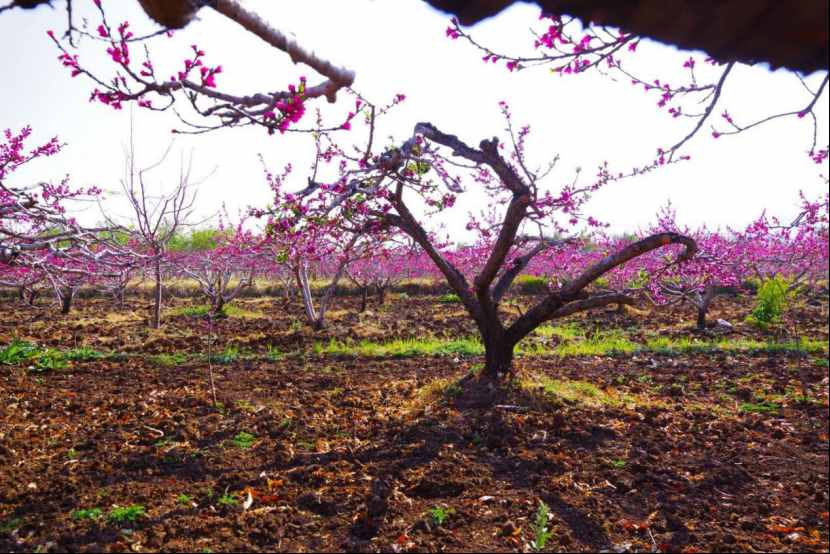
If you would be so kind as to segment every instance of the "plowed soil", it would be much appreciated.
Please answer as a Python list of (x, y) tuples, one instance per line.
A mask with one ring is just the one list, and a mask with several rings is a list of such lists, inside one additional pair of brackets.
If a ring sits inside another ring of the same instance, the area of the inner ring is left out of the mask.
[[(25, 307), (7, 302), (0, 313), (0, 347), (17, 337), (60, 349), (87, 346), (119, 354), (46, 372), (0, 365), (0, 551), (528, 551), (535, 536), (533, 525), (540, 501), (550, 507), (546, 551), (670, 552), (743, 551), (828, 551), (828, 353), (723, 351), (669, 355), (638, 353), (625, 356), (528, 356), (517, 359), (518, 380), (492, 408), (460, 408), (452, 383), (481, 365), (476, 357), (443, 356), (392, 359), (315, 355), (309, 347), (316, 342), (432, 336), (461, 337), (474, 333), (458, 305), (441, 304), (435, 297), (394, 298), (359, 315), (354, 298), (339, 299), (329, 329), (315, 334), (300, 324), (301, 306), (274, 298), (246, 299), (238, 304), (248, 315), (210, 323), (201, 318), (169, 314), (161, 331), (146, 329), (146, 303), (135, 301), (118, 310), (102, 299), (82, 301), (74, 314), (57, 318), (54, 306)], [(711, 314), (736, 324), (729, 337), (765, 340), (800, 337), (827, 340), (827, 297), (802, 300), (776, 329), (777, 338), (742, 323), (752, 299), (723, 299)], [(694, 313), (676, 310), (617, 313), (600, 311), (570, 320), (586, 328), (621, 329), (634, 339), (647, 332), (676, 338), (701, 336), (691, 328)], [(248, 354), (226, 365), (211, 364), (218, 403), (213, 402), (207, 360), (193, 355), (235, 344)], [(113, 507), (141, 505), (145, 512), (133, 521), (111, 518)], [(186, 361), (159, 365), (151, 354), (188, 354)], [(100, 517), (82, 517), (79, 510), (100, 509)], [(268, 345), (286, 355), (267, 356)]]

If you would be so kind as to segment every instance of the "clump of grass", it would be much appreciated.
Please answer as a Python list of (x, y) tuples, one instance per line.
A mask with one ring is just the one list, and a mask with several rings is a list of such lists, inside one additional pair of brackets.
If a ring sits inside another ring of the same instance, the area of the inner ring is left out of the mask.
[(457, 294), (453, 293), (449, 293), (439, 296), (437, 299), (438, 302), (448, 304), (461, 304), (461, 298)]
[(222, 506), (232, 507), (238, 505), (238, 500), (234, 496), (227, 493), (227, 491), (217, 499), (217, 503)]
[(184, 493), (182, 493), (177, 496), (176, 500), (179, 504), (189, 506), (193, 501), (193, 497)]
[(233, 346), (228, 346), (220, 352), (213, 354), (211, 354), (209, 358), (210, 362), (225, 365), (231, 364), (238, 360), (240, 356), (240, 352), (239, 349)]
[(124, 507), (117, 507), (112, 508), (108, 516), (110, 522), (115, 523), (134, 522), (140, 517), (144, 516), (146, 512), (144, 506), (136, 504)]
[(165, 367), (174, 367), (186, 363), (188, 357), (183, 353), (161, 353), (150, 357), (150, 360), (153, 364)]

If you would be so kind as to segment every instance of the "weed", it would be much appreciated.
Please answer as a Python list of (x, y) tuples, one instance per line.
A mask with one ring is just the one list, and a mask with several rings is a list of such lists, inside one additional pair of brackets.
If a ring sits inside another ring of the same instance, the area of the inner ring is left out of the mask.
[(266, 354), (266, 358), (270, 361), (274, 362), (279, 360), (283, 358), (284, 354), (278, 348), (273, 346), (274, 345), (269, 345)]
[(439, 296), (437, 299), (438, 302), (448, 304), (461, 304), (461, 299), (457, 294), (453, 293), (450, 293)]
[(76, 348), (67, 351), (64, 355), (67, 360), (74, 361), (91, 361), (100, 359), (104, 357), (104, 354), (88, 346), (84, 346)]
[(70, 448), (67, 452), (65, 457), (69, 460), (76, 460), (80, 457), (78, 453), (74, 448)]
[(536, 551), (543, 550), (547, 542), (552, 536), (552, 534), (548, 527), (550, 510), (544, 502), (540, 500), (531, 529), (533, 530), (534, 538), (530, 544), (531, 548)]
[(22, 519), (18, 518), (12, 518), (0, 524), (0, 533), (9, 534), (20, 527), (23, 523)]
[(227, 492), (219, 497), (217, 501), (219, 505), (226, 506), (230, 507), (238, 504), (238, 500), (234, 496), (230, 495)]
[(617, 469), (623, 469), (626, 465), (626, 461), (621, 459), (614, 459), (609, 461), (609, 465), (614, 468)]
[(455, 510), (450, 507), (436, 506), (428, 510), (428, 514), (429, 514), (433, 522), (437, 526), (443, 525), (450, 515), (454, 514)]
[(236, 447), (243, 449), (247, 449), (252, 447), (256, 439), (257, 438), (253, 435), (244, 431), (239, 433), (234, 437), (232, 441)]
[(142, 505), (135, 504), (125, 507), (117, 507), (112, 508), (108, 516), (109, 522), (116, 523), (133, 522), (146, 514), (145, 509)]
[(779, 411), (781, 406), (779, 404), (767, 401), (760, 401), (762, 402), (755, 403), (747, 402), (743, 403), (739, 406), (739, 410), (744, 413), (771, 414), (777, 414)]
[(193, 497), (183, 493), (177, 496), (176, 501), (180, 504), (188, 506), (191, 505), (192, 501), (193, 501)]
[(231, 364), (239, 358), (240, 354), (239, 349), (232, 346), (228, 346), (222, 351), (215, 354), (211, 354), (209, 358), (210, 362), (225, 365)]
[(31, 359), (37, 355), (39, 351), (38, 347), (30, 342), (15, 339), (9, 344), (0, 350), (0, 364), (11, 365), (19, 365)]
[(81, 509), (73, 511), (70, 515), (72, 519), (76, 521), (87, 520), (96, 520), (101, 518), (103, 514), (102, 510), (96, 507), (96, 508), (85, 509)]
[(256, 408), (253, 403), (247, 400), (242, 399), (235, 402), (237, 408), (242, 411), (247, 412), (255, 412)]
[(53, 349), (47, 349), (40, 352), (34, 359), (34, 365), (29, 368), (33, 371), (42, 372), (54, 370), (65, 369), (68, 365), (64, 356), (61, 352)]

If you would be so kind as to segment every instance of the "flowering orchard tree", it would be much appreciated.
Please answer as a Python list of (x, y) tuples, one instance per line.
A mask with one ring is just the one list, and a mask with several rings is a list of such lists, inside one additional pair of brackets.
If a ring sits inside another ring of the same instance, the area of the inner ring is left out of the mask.
[(181, 253), (173, 252), (168, 255), (168, 264), (179, 268), (182, 274), (195, 280), (211, 304), (211, 317), (224, 317), (226, 306), (247, 288), (252, 286), (255, 278), (262, 270), (268, 251), (263, 247), (264, 237), (258, 236), (252, 232), (243, 228), (244, 220), (229, 228), (222, 224), (212, 237), (209, 251), (193, 248)]
[[(337, 178), (328, 184), (311, 180), (308, 187), (294, 196), (313, 199), (318, 214), (358, 218), (361, 225), (381, 230), (393, 228), (407, 235), (425, 251), (476, 322), (485, 347), (486, 362), (482, 377), (488, 389), (511, 374), (514, 346), (543, 322), (589, 309), (617, 303), (634, 303), (634, 299), (619, 293), (591, 294), (589, 286), (610, 271), (650, 251), (670, 245), (682, 245), (683, 251), (672, 263), (685, 262), (697, 251), (693, 239), (674, 232), (659, 233), (638, 241), (586, 267), (571, 280), (552, 289), (542, 300), (506, 326), (499, 311), (500, 302), (515, 279), (535, 257), (558, 242), (550, 238), (552, 233), (565, 234), (586, 217), (582, 213), (590, 194), (613, 180), (659, 168), (658, 162), (620, 174), (602, 165), (590, 183), (580, 184), (576, 179), (553, 189), (542, 184), (548, 168), (535, 169), (525, 158), (524, 145), (529, 129), (514, 132), (507, 104), (501, 106), (507, 122), (508, 148), (496, 138), (482, 140), (477, 149), (427, 123), (417, 123), (409, 139), (380, 153), (373, 152), (374, 118), (368, 118), (366, 143), (360, 148), (326, 148), (331, 155), (327, 163), (337, 166)], [(500, 220), (487, 228), (492, 238), (471, 281), (442, 253), (410, 206), (414, 197), (432, 213), (449, 210), (468, 189), (483, 189), (499, 208)]]
[[(380, 227), (366, 223), (360, 213), (362, 204), (351, 198), (342, 198), (337, 210), (333, 210), (326, 202), (329, 197), (329, 186), (316, 184), (316, 170), (321, 159), (333, 160), (334, 153), (324, 153), (320, 146), (322, 140), (318, 134), (317, 143), (317, 159), (314, 164), (308, 187), (298, 194), (285, 191), (286, 181), (292, 171), (292, 166), (287, 166), (281, 174), (265, 173), (274, 195), (273, 209), (255, 211), (256, 216), (268, 216), (266, 233), (271, 243), (270, 247), (277, 261), (286, 265), (293, 274), (302, 297), (307, 321), (316, 331), (326, 326), (325, 315), (337, 286), (346, 273), (348, 266), (355, 261), (372, 257), (376, 252), (376, 247), (387, 239), (379, 235)], [(309, 278), (309, 269), (312, 264), (324, 264), (328, 265), (328, 284), (323, 287), (317, 307), (314, 301)]]
[(369, 256), (353, 261), (346, 269), (349, 279), (361, 290), (361, 301), (360, 312), (365, 311), (367, 307), (369, 290), (375, 288), (380, 305), (385, 303), (386, 291), (391, 287), (405, 279), (414, 276), (414, 267), (412, 261), (417, 258), (419, 253), (415, 244), (399, 244), (392, 242), (380, 242), (376, 244), (368, 244), (366, 248), (369, 252)]
[(511, 73), (535, 67), (546, 67), (552, 74), (565, 78), (592, 71), (601, 73), (613, 80), (630, 83), (655, 100), (657, 109), (674, 119), (688, 123), (687, 129), (670, 144), (660, 145), (657, 150), (657, 159), (672, 160), (686, 143), (707, 127), (713, 138), (742, 133), (774, 120), (793, 118), (809, 120), (812, 132), (806, 153), (818, 165), (828, 159), (828, 145), (819, 143), (816, 107), (827, 90), (828, 74), (813, 89), (800, 74), (792, 73), (803, 87), (803, 98), (792, 98), (791, 109), (769, 114), (756, 120), (746, 120), (722, 105), (721, 95), (732, 72), (743, 64), (736, 61), (723, 62), (714, 58), (683, 54), (677, 61), (678, 76), (669, 71), (664, 74), (654, 74), (654, 69), (638, 60), (638, 47), (643, 37), (601, 25), (584, 25), (575, 17), (543, 12), (528, 35), (528, 45), (533, 47), (529, 54), (521, 55), (497, 51), (481, 43), (453, 17), (445, 35), (450, 39), (464, 41), (479, 51), (485, 63), (501, 66)]
[(789, 280), (791, 289), (795, 289), (806, 282), (814, 283), (819, 280), (828, 278), (828, 223), (830, 223), (830, 195), (826, 194), (814, 200), (809, 200), (802, 192), (800, 213), (789, 223), (782, 223), (780, 219), (763, 214), (744, 230), (737, 234), (739, 240), (745, 245), (752, 275), (763, 280), (779, 275)]
[(18, 298), (20, 302), (24, 302), (31, 306), (33, 305), (39, 289), (45, 279), (45, 275), (42, 271), (28, 267), (12, 266), (0, 263), (0, 286), (16, 289), (18, 293)]
[(22, 296), (28, 291), (30, 302), (34, 299), (35, 286), (42, 282), (48, 282), (56, 292), (65, 314), (69, 311), (74, 292), (82, 282), (110, 274), (118, 268), (132, 265), (134, 261), (129, 251), (112, 240), (111, 228), (85, 228), (67, 214), (69, 203), (75, 201), (94, 201), (101, 192), (98, 188), (75, 189), (70, 186), (67, 177), (58, 184), (43, 182), (33, 186), (15, 186), (10, 183), (10, 176), (21, 167), (39, 158), (51, 156), (60, 152), (62, 145), (54, 138), (40, 146), (27, 151), (25, 144), (33, 131), (27, 127), (16, 133), (9, 130), (4, 131), (4, 141), (0, 143), (0, 280), (4, 284), (18, 287)]
[[(235, 94), (219, 89), (219, 80), (224, 66), (209, 64), (206, 52), (194, 44), (182, 58), (180, 69), (172, 75), (162, 74), (154, 62), (148, 46), (136, 52), (135, 45), (159, 36), (158, 32), (137, 36), (127, 20), (114, 25), (107, 18), (104, 1), (93, 0), (97, 9), (99, 22), (94, 32), (79, 31), (70, 23), (69, 44), (65, 45), (52, 30), (48, 34), (60, 51), (59, 60), (74, 77), (82, 76), (94, 83), (89, 99), (120, 111), (125, 104), (133, 103), (149, 111), (174, 111), (185, 127), (180, 132), (202, 133), (216, 128), (254, 125), (263, 127), (270, 133), (292, 131), (305, 114), (307, 102), (320, 98), (335, 102), (339, 90), (350, 87), (354, 80), (354, 73), (319, 57), (248, 10), (234, 0), (216, 0), (209, 2), (195, 2), (188, 0), (141, 0), (141, 4), (149, 16), (169, 29), (185, 27), (201, 7), (209, 7), (238, 24), (271, 46), (287, 54), (295, 64), (302, 64), (323, 77), (319, 82), (311, 83), (302, 75), (292, 78), (294, 82), (278, 92)], [(71, 37), (80, 33), (102, 46), (112, 63), (112, 73), (106, 76), (95, 72), (84, 64), (80, 55), (74, 52)], [(202, 120), (192, 122), (174, 107), (183, 100)], [(354, 113), (334, 128), (347, 126)]]
[(694, 259), (681, 266), (671, 266), (665, 269), (665, 259), (658, 254), (642, 257), (640, 270), (649, 278), (642, 283), (650, 297), (656, 304), (685, 303), (696, 309), (697, 316), (696, 323), (698, 330), (706, 328), (706, 318), (712, 302), (719, 295), (737, 295), (742, 284), (748, 276), (751, 262), (746, 243), (726, 234), (712, 231), (704, 227), (697, 229), (679, 226), (676, 221), (676, 212), (670, 205), (660, 210), (657, 223), (645, 233), (664, 232), (680, 232), (695, 239), (699, 250)]

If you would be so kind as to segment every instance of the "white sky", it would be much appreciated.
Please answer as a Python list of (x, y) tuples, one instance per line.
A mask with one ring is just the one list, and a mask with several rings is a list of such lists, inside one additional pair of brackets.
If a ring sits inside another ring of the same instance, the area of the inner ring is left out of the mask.
[[(358, 73), (355, 88), (379, 104), (401, 91), (408, 99), (389, 119), (385, 134), (407, 137), (416, 121), (429, 121), (473, 144), (504, 129), (497, 104), (500, 99), (510, 102), (516, 124), (530, 123), (533, 130), (529, 153), (540, 165), (558, 152), (562, 159), (551, 185), (568, 182), (579, 165), (590, 175), (599, 161), (606, 160), (622, 170), (650, 159), (656, 146), (672, 144), (689, 131), (689, 121), (680, 122), (655, 109), (656, 99), (625, 83), (614, 83), (595, 73), (568, 78), (553, 77), (544, 67), (511, 74), (502, 66), (483, 64), (479, 53), (463, 43), (445, 39), (448, 18), (418, 0), (306, 0), (289, 4), (264, 0), (248, 0), (244, 3), (282, 30), (294, 32), (302, 45)], [(671, 198), (682, 222), (740, 226), (766, 210), (785, 217), (795, 213), (800, 188), (813, 197), (828, 189), (819, 176), (827, 170), (806, 157), (811, 131), (807, 118), (776, 121), (745, 134), (713, 140), (707, 128), (685, 148), (693, 160), (638, 179), (615, 184), (596, 194), (587, 211), (619, 232), (648, 225), (657, 209)], [(66, 25), (62, 2), (53, 9), (5, 12), (0, 19), (0, 129), (33, 126), (36, 143), (57, 135), (68, 145), (60, 155), (16, 173), (19, 184), (71, 175), (76, 186), (96, 185), (116, 192), (123, 169), (123, 147), (129, 131), (129, 111), (116, 112), (100, 104), (87, 102), (92, 85), (81, 77), (72, 80), (56, 58), (58, 53), (44, 33), (51, 28), (61, 35)], [(176, 150), (194, 151), (195, 174), (216, 173), (199, 188), (199, 213), (215, 213), (224, 201), (232, 210), (271, 201), (257, 156), (261, 153), (274, 171), (292, 160), (298, 185), (302, 183), (309, 153), (308, 136), (268, 136), (262, 129), (227, 129), (206, 135), (177, 137)], [(209, 9), (203, 9), (199, 19), (171, 40), (161, 38), (151, 43), (152, 57), (164, 75), (182, 62), (194, 42), (207, 52), (208, 65), (222, 64), (226, 72), (218, 76), (219, 90), (238, 93), (280, 90), (303, 74), (317, 82), (309, 68), (291, 65), (288, 58)], [(785, 72), (739, 66), (726, 86), (717, 114), (726, 108), (740, 123), (780, 111), (799, 109), (809, 100), (797, 80)], [(539, 9), (522, 3), (475, 27), (472, 32), (481, 42), (511, 53), (528, 52), (532, 38), (527, 30), (536, 20)], [(151, 162), (163, 151), (178, 121), (174, 115), (136, 111), (139, 157)], [(639, 58), (659, 69), (652, 74), (676, 76), (688, 54), (656, 44), (642, 44)], [(135, 1), (103, 0), (112, 24), (128, 18), (137, 33), (154, 29)], [(113, 66), (101, 57), (102, 45), (85, 42), (79, 52), (82, 61), (108, 75)], [(450, 230), (462, 228), (465, 211), (481, 209), (481, 197), (471, 196), (451, 211)], [(819, 106), (819, 148), (828, 144), (826, 92)], [(159, 184), (175, 182), (177, 156), (171, 156), (168, 173), (158, 171)], [(76, 1), (78, 17), (95, 15), (84, 3)], [(823, 75), (812, 75), (807, 81), (816, 87)], [(80, 217), (96, 221), (95, 209)]]

